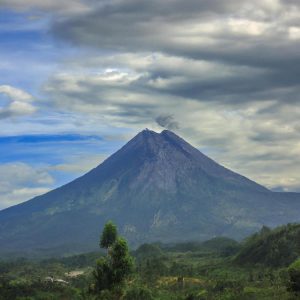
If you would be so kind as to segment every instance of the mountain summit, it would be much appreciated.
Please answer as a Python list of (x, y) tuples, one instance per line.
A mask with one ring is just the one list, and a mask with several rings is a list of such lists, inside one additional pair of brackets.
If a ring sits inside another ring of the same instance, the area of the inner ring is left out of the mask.
[(7, 254), (26, 252), (49, 255), (93, 250), (98, 248), (98, 237), (100, 229), (107, 220), (112, 220), (119, 226), (121, 233), (134, 245), (152, 241), (174, 242), (192, 240), (202, 240), (221, 235), (236, 238), (241, 238), (265, 225), (272, 226), (300, 220), (300, 193), (275, 193), (252, 181), (219, 165), (171, 131), (165, 130), (159, 133), (146, 129), (138, 134), (124, 146), (98, 166), (83, 176), (62, 187), (18, 205), (0, 211), (0, 253)]

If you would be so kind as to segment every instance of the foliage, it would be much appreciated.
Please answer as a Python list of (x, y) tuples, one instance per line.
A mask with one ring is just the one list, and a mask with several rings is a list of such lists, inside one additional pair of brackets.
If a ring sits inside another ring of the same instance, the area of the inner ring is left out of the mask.
[(299, 294), (300, 297), (300, 259), (297, 259), (295, 262), (290, 265), (288, 269), (289, 278), (289, 282), (288, 289), (292, 291)]
[(142, 260), (148, 257), (159, 257), (163, 255), (163, 251), (162, 250), (158, 245), (154, 244), (150, 244), (144, 243), (146, 244), (142, 244), (134, 253), (135, 257), (139, 260)]
[(104, 258), (99, 258), (101, 259), (97, 260), (96, 267), (93, 274), (95, 278), (95, 288), (97, 292), (108, 289), (111, 289), (113, 285), (113, 273), (111, 269), (111, 267), (108, 260)]
[(237, 253), (240, 248), (240, 244), (236, 241), (230, 238), (224, 237), (216, 237), (203, 242), (188, 242), (180, 243), (172, 245), (161, 245), (161, 247), (168, 251), (187, 252), (185, 251), (200, 252), (198, 251), (211, 253), (213, 252), (224, 255), (225, 256), (229, 256)]
[(127, 277), (132, 273), (133, 269), (133, 260), (129, 253), (129, 249), (127, 243), (125, 239), (121, 237), (117, 237), (117, 228), (112, 222), (108, 222), (105, 226), (103, 230), (100, 243), (102, 247), (110, 247), (106, 257), (103, 257), (98, 260), (97, 261), (96, 267), (93, 273), (95, 281), (95, 292), (100, 293), (103, 291), (107, 290), (110, 292), (121, 287)]
[(300, 224), (288, 224), (288, 225), (279, 227), (273, 230), (263, 227), (261, 231), (249, 237), (244, 243), (241, 250), (234, 261), (240, 265), (247, 265), (260, 264), (271, 267), (286, 267), (298, 257), (300, 256)]
[(116, 285), (121, 284), (124, 280), (126, 278), (132, 273), (133, 269), (133, 258), (130, 256), (128, 247), (127, 243), (125, 239), (121, 237), (119, 237), (113, 245), (112, 250), (110, 254), (111, 268), (113, 272), (113, 280)]
[(108, 249), (106, 248), (108, 248), (113, 245), (117, 238), (117, 228), (115, 224), (114, 225), (112, 221), (110, 221), (106, 223), (102, 232), (100, 240), (100, 247)]
[(137, 266), (137, 269), (140, 274), (140, 275), (144, 282), (146, 282), (150, 284), (154, 282), (160, 277), (165, 275), (169, 272), (167, 272), (168, 268), (165, 262), (165, 259), (161, 257), (148, 257), (148, 258), (144, 260), (139, 262)]
[[(206, 243), (206, 247), (194, 248), (193, 242), (190, 249), (185, 243), (184, 250), (179, 250), (182, 245), (145, 244), (133, 252), (137, 262), (136, 267), (133, 271), (133, 260), (129, 253), (127, 242), (118, 236), (106, 255), (92, 253), (63, 258), (59, 258), (36, 261), (20, 259), (13, 261), (0, 262), (0, 300), (27, 300), (31, 299), (38, 300), (54, 299), (75, 300), (133, 300), (137, 299), (146, 300), (250, 300), (259, 299), (286, 300), (299, 299), (300, 258), (287, 267), (276, 267), (265, 264), (237, 264), (235, 256), (224, 256), (220, 250), (227, 242), (223, 238), (214, 239)], [(259, 239), (269, 239), (270, 235), (277, 234), (281, 240), (282, 232), (289, 232), (292, 237), (296, 229), (295, 225), (288, 225), (289, 229), (279, 228), (274, 230), (264, 229), (256, 235), (252, 236), (243, 243), (241, 251)], [(67, 281), (67, 283), (53, 282), (46, 280), (49, 276)], [(75, 271), (83, 271), (74, 278), (67, 275)], [(98, 257), (95, 268), (91, 268), (91, 263)], [(260, 255), (268, 255), (261, 261), (265, 261), (272, 249)], [(286, 243), (290, 243), (290, 239), (286, 239)]]
[(50, 266), (54, 264), (61, 265), (62, 265), (68, 268), (83, 268), (89, 266), (89, 267), (93, 267), (95, 263), (95, 261), (103, 254), (100, 252), (89, 252), (91, 253), (87, 253), (76, 255), (57, 258), (54, 258), (43, 260), (42, 261), (43, 266)]
[(150, 289), (145, 286), (141, 285), (134, 285), (128, 289), (125, 295), (124, 300), (152, 300), (154, 299), (152, 293)]

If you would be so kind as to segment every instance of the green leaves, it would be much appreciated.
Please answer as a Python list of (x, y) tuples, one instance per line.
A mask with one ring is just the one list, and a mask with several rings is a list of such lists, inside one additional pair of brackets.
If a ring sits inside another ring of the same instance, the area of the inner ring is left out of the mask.
[(286, 267), (300, 255), (300, 224), (290, 224), (270, 230), (264, 226), (261, 231), (249, 237), (243, 245), (235, 260), (239, 265), (250, 265), (259, 264), (271, 267)]
[(295, 262), (290, 265), (288, 269), (289, 279), (288, 289), (293, 292), (300, 294), (300, 259), (297, 259)]
[(107, 256), (102, 258), (97, 261), (97, 264), (93, 274), (95, 279), (95, 288), (97, 293), (100, 293), (102, 291), (107, 290), (111, 291), (117, 288), (121, 287), (127, 277), (132, 273), (133, 269), (133, 258), (130, 256), (128, 247), (127, 242), (124, 238), (117, 236), (117, 227), (110, 220), (105, 226), (102, 233), (100, 243), (101, 247), (109, 249)]
[(133, 269), (133, 258), (130, 256), (128, 246), (126, 240), (123, 238), (119, 237), (112, 247), (112, 250), (110, 254), (111, 258), (111, 267), (113, 271), (113, 279), (116, 284), (121, 284), (126, 277), (132, 273)]
[(100, 247), (108, 249), (109, 247), (113, 245), (117, 238), (117, 228), (115, 224), (114, 225), (112, 221), (110, 221), (106, 223), (101, 236), (100, 241)]

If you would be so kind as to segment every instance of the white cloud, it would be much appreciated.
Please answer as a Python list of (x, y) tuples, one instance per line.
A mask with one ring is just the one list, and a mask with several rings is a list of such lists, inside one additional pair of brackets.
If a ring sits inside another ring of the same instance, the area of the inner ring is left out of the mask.
[(46, 192), (50, 190), (54, 183), (54, 179), (48, 172), (45, 168), (35, 168), (27, 164), (19, 162), (14, 163), (8, 163), (0, 165), (0, 209), (23, 202)]
[[(188, 111), (186, 107), (184, 116), (177, 111), (178, 121), (185, 126), (181, 132), (186, 138), (220, 163), (231, 169), (252, 179), (270, 188), (280, 187), (288, 191), (300, 191), (300, 176), (299, 172), (300, 158), (300, 134), (296, 127), (300, 116), (300, 111), (292, 107), (281, 110), (277, 106), (277, 113), (261, 114), (262, 103), (250, 104), (234, 108), (230, 108), (220, 105), (201, 104), (197, 103), (192, 104)], [(290, 121), (287, 123), (287, 115)], [(273, 105), (270, 101), (269, 106)], [(181, 106), (181, 110), (185, 109)]]
[(63, 172), (73, 173), (82, 175), (83, 174), (89, 171), (97, 166), (104, 161), (107, 157), (107, 155), (102, 154), (94, 155), (90, 155), (86, 158), (86, 154), (74, 158), (73, 156), (72, 160), (67, 160), (66, 162), (52, 166), (49, 167), (49, 170), (53, 170)]
[(33, 96), (28, 93), (20, 89), (13, 87), (9, 85), (0, 85), (0, 93), (7, 95), (9, 98), (15, 101), (22, 101), (27, 102), (33, 101)]
[(227, 24), (228, 28), (231, 32), (243, 35), (258, 36), (259, 36), (265, 33), (266, 31), (270, 26), (269, 24), (245, 19), (229, 19)]
[(4, 104), (1, 106), (0, 104), (0, 120), (5, 118), (21, 116), (33, 114), (37, 110), (36, 106), (34, 106), (32, 102), (35, 100), (33, 96), (26, 92), (22, 90), (9, 85), (0, 85), (0, 101), (1, 99), (1, 93), (4, 97)]
[(300, 27), (293, 27), (295, 26), (291, 27), (288, 30), (290, 40), (291, 39), (295, 40), (300, 39)]

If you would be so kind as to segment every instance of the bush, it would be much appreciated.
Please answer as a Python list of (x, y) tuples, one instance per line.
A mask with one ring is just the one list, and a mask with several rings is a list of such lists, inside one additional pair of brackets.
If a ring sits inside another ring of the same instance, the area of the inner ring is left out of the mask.
[(154, 299), (151, 292), (147, 287), (143, 286), (134, 286), (128, 290), (124, 298), (124, 300), (150, 300)]
[(292, 263), (288, 269), (289, 279), (288, 285), (288, 289), (293, 292), (300, 293), (300, 259), (299, 259)]

